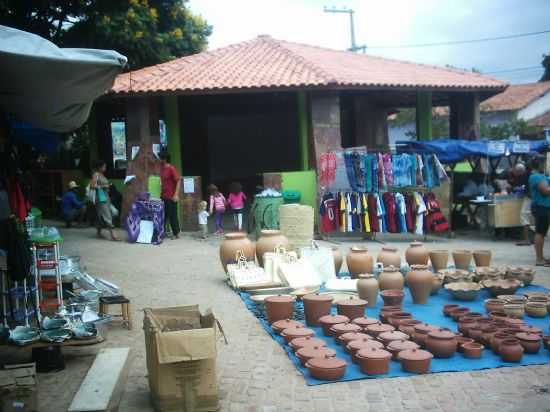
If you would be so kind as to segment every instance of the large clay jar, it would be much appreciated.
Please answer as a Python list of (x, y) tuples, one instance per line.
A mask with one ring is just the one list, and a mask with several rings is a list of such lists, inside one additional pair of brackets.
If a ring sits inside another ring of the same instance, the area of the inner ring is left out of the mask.
[(401, 265), (401, 256), (399, 253), (397, 248), (392, 247), (388, 246), (384, 246), (381, 250), (377, 257), (377, 262), (382, 264), (384, 267), (389, 266), (394, 266), (399, 268)]
[(415, 241), (410, 244), (405, 253), (406, 262), (410, 265), (428, 265), (429, 257), (429, 253), (428, 249), (424, 246), (422, 242)]
[(267, 297), (264, 301), (269, 324), (272, 324), (277, 321), (287, 319), (291, 319), (293, 314), (295, 297), (294, 296), (280, 295), (275, 296), (271, 296)]
[(226, 235), (220, 246), (220, 259), (224, 269), (227, 273), (227, 264), (236, 262), (237, 252), (241, 251), (248, 261), (254, 261), (255, 248), (252, 242), (247, 238), (246, 233), (238, 232), (224, 234)]
[(508, 362), (519, 362), (523, 356), (524, 350), (517, 338), (508, 338), (510, 339), (505, 339), (501, 341), (499, 348), (499, 352), (501, 357), (503, 361)]
[(273, 252), (277, 247), (281, 246), (288, 249), (289, 242), (287, 238), (282, 234), (280, 230), (264, 229), (266, 230), (261, 230), (261, 234), (259, 238), (256, 243), (256, 255), (259, 265), (263, 267), (263, 257), (264, 253), (269, 252)]
[(331, 248), (334, 262), (335, 270), (336, 275), (338, 275), (341, 269), (343, 262), (343, 256), (341, 251), (340, 248), (335, 246)]
[(381, 291), (389, 289), (395, 289), (402, 290), (404, 286), (404, 280), (403, 276), (397, 267), (393, 266), (384, 267), (384, 270), (380, 274), (378, 280), (379, 284), (379, 288)]
[(376, 306), (376, 302), (379, 288), (378, 280), (371, 274), (360, 274), (357, 283), (357, 290), (360, 298), (365, 300), (368, 302), (367, 305), (368, 307), (372, 307)]
[(468, 271), (469, 269), (472, 258), (472, 252), (468, 250), (454, 250), (452, 253), (455, 266), (456, 269), (459, 269)]
[(433, 354), (437, 358), (447, 358), (452, 357), (457, 350), (457, 338), (455, 334), (449, 330), (444, 329), (440, 328), (442, 329), (433, 330), (428, 333), (425, 344), (427, 350)]
[(473, 255), (474, 260), (476, 268), (477, 267), (486, 267), (490, 266), (491, 263), (492, 253), (490, 250), (474, 250)]
[(373, 273), (374, 261), (372, 256), (368, 254), (367, 248), (355, 246), (350, 249), (346, 259), (347, 266), (352, 278), (357, 279), (359, 274), (366, 273)]
[(431, 293), (434, 279), (433, 273), (429, 271), (427, 266), (423, 265), (412, 265), (411, 270), (407, 273), (406, 280), (412, 296), (413, 303), (418, 304), (426, 304)]
[(321, 317), (329, 314), (332, 306), (333, 297), (329, 295), (312, 294), (308, 294), (302, 298), (304, 306), (304, 310), (306, 322), (307, 326), (320, 326), (319, 319)]
[(447, 268), (448, 262), (449, 252), (446, 250), (433, 250), (429, 252), (430, 261), (432, 265), (433, 271), (436, 272)]

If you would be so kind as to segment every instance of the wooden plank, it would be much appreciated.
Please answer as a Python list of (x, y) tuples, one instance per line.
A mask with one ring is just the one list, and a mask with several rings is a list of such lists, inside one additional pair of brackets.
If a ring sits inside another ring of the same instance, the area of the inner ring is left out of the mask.
[(124, 371), (127, 361), (130, 349), (126, 347), (124, 348), (110, 348), (102, 349), (98, 354), (92, 366), (73, 399), (68, 411), (73, 412), (104, 411), (108, 409), (112, 396), (121, 377), (125, 375)]

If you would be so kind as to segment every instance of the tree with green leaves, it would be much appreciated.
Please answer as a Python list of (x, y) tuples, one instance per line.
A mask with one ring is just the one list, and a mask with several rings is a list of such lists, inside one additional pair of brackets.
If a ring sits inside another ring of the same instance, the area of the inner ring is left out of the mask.
[(549, 81), (550, 79), (550, 54), (546, 55), (547, 54), (543, 55), (542, 66), (544, 67), (544, 71), (543, 75), (539, 81)]
[(113, 49), (127, 56), (129, 68), (134, 69), (167, 61), (182, 56), (199, 52), (205, 48), (212, 28), (201, 16), (191, 13), (186, 0), (110, 0), (0, 0), (0, 24), (35, 33), (52, 41), (61, 47), (82, 47), (108, 49)]

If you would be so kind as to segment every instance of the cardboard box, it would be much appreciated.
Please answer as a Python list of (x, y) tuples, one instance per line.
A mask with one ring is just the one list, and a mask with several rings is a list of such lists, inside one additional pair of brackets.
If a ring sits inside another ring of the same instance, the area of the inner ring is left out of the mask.
[(501, 228), (520, 227), (521, 225), (520, 218), (523, 199), (513, 198), (515, 199), (495, 199), (495, 203), (488, 205), (488, 220), (489, 226), (496, 228)]
[(153, 405), (157, 411), (172, 412), (214, 411), (218, 409), (219, 396), (216, 375), (216, 319), (209, 309), (205, 314), (201, 314), (197, 305), (152, 309), (145, 309), (144, 327), (148, 376)]
[(36, 370), (34, 362), (29, 364), (22, 364), (5, 366), (4, 370), (0, 370), (0, 411), (5, 412), (33, 412), (38, 410), (37, 397), (37, 389)]

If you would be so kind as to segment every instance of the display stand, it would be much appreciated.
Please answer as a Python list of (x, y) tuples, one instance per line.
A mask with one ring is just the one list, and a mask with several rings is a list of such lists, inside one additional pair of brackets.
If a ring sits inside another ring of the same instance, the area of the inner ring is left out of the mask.
[[(49, 242), (33, 243), (34, 270), (34, 274), (36, 281), (36, 298), (40, 309), (38, 321), (41, 322), (42, 313), (46, 312), (50, 313), (54, 312), (64, 312), (62, 281), (59, 266), (59, 262), (60, 254), (58, 241)], [(53, 293), (54, 297), (50, 297)]]

